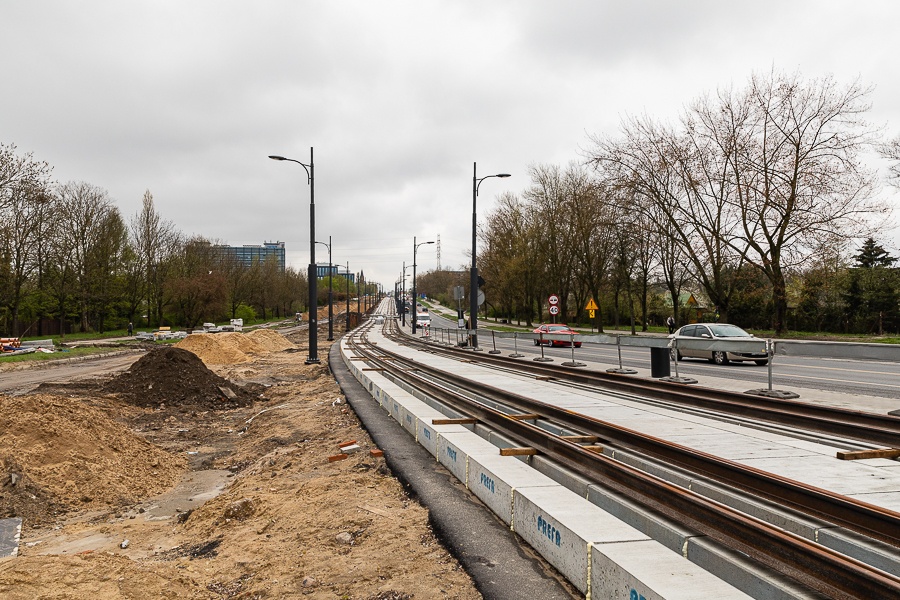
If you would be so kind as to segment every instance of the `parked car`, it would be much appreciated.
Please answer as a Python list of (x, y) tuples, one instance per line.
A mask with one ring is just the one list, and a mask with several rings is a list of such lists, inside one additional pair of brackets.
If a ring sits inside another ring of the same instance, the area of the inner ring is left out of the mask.
[[(542, 338), (541, 335), (545, 336), (549, 334), (570, 336), (578, 334), (566, 325), (562, 324), (543, 324), (532, 331), (538, 336), (534, 338), (534, 346), (543, 345), (565, 347), (570, 347), (572, 344), (570, 337), (569, 340), (563, 339), (550, 339)], [(582, 341), (574, 341), (574, 346), (579, 349), (582, 345)]]
[[(693, 340), (700, 339), (709, 340), (758, 341), (762, 344), (761, 340), (735, 325), (718, 323), (697, 323), (683, 326), (668, 337), (675, 340)], [(735, 352), (720, 350), (699, 350), (680, 346), (672, 348), (671, 352), (673, 360), (680, 360), (684, 358), (703, 358), (720, 365), (728, 364), (730, 362), (752, 361), (761, 366), (768, 363), (769, 358), (767, 352)]]

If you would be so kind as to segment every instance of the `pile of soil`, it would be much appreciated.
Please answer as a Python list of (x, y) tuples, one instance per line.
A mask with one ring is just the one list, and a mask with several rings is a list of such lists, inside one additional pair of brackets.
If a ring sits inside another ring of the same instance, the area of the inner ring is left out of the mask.
[[(143, 407), (151, 407), (161, 405), (187, 407), (194, 409), (221, 410), (250, 405), (258, 396), (255, 390), (236, 386), (211, 371), (195, 353), (177, 347), (168, 346), (154, 349), (141, 358), (127, 371), (101, 386), (103, 392), (116, 394), (128, 403)], [(231, 392), (223, 392), (223, 388)]]
[[(459, 564), (438, 541), (430, 527), (428, 510), (418, 504), (395, 478), (350, 409), (327, 367), (327, 345), (320, 343), (321, 364), (306, 365), (301, 353), (285, 351), (254, 354), (250, 362), (215, 367), (217, 373), (233, 370), (276, 381), (256, 403), (225, 411), (171, 406), (179, 390), (157, 394), (177, 378), (179, 388), (208, 373), (198, 358), (180, 348), (161, 348), (136, 361), (128, 375), (115, 377), (115, 395), (100, 395), (98, 387), (70, 385), (61, 405), (32, 410), (74, 421), (71, 433), (37, 420), (30, 428), (35, 438), (18, 442), (12, 458), (23, 459), (22, 444), (52, 443), (66, 457), (48, 455), (37, 473), (79, 457), (80, 477), (99, 478), (97, 496), (117, 497), (118, 476), (157, 472), (161, 487), (171, 484), (171, 474), (162, 467), (187, 459), (189, 468), (175, 488), (186, 490), (173, 501), (165, 501), (174, 491), (96, 517), (80, 515), (40, 527), (24, 526), (18, 558), (0, 559), (0, 598), (11, 600), (42, 598), (89, 598), (99, 600), (130, 598), (181, 598), (201, 600), (271, 598), (345, 598), (349, 600), (401, 600), (433, 598), (476, 600), (481, 597)], [(216, 472), (228, 482), (219, 495), (208, 499), (209, 488), (194, 486)], [(142, 452), (145, 468), (103, 462), (129, 455), (131, 447)], [(361, 449), (342, 460), (330, 460), (347, 440), (356, 440)], [(167, 402), (165, 407), (134, 405), (133, 393)], [(98, 454), (85, 447), (69, 448), (63, 437), (90, 439)], [(65, 408), (78, 403), (93, 408), (84, 421)], [(156, 504), (170, 506), (167, 519), (154, 514)], [(21, 411), (16, 406), (0, 407), (3, 418)], [(305, 331), (291, 338), (300, 346), (306, 344)], [(42, 443), (41, 431), (60, 431)], [(137, 432), (154, 447), (134, 442)], [(108, 421), (114, 417), (128, 422), (125, 426)], [(68, 500), (75, 509), (82, 504), (76, 498)], [(0, 419), (0, 433), (10, 426)], [(128, 484), (140, 490), (141, 479)]]
[(245, 337), (250, 338), (269, 352), (279, 352), (297, 347), (292, 343), (283, 335), (270, 329), (257, 329), (245, 334)]
[(18, 516), (23, 518), (27, 526), (51, 522), (58, 516), (74, 509), (96, 509), (129, 504), (162, 492), (174, 485), (186, 467), (185, 458), (173, 455), (135, 435), (125, 426), (109, 418), (103, 411), (76, 400), (49, 395), (30, 395), (14, 397), (0, 396), (0, 518)]
[(177, 343), (175, 347), (192, 352), (208, 365), (236, 364), (251, 361), (250, 353), (257, 353), (263, 349), (258, 345), (254, 343), (252, 349), (258, 352), (251, 352), (250, 342), (242, 344), (237, 343), (236, 335), (245, 338), (242, 334), (234, 332), (224, 332), (215, 334), (192, 334)]

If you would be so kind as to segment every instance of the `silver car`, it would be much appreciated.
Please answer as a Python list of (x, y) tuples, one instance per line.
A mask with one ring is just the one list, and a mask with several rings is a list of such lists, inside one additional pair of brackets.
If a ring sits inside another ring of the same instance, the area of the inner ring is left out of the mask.
[[(768, 363), (769, 358), (763, 345), (763, 341), (735, 325), (715, 323), (697, 323), (683, 326), (668, 337), (673, 340), (671, 351), (673, 360), (680, 360), (684, 358), (703, 358), (720, 365), (728, 364), (730, 362), (751, 361), (761, 366)], [(760, 343), (760, 351), (755, 352), (699, 349), (689, 347), (692, 340), (723, 341), (755, 341)]]

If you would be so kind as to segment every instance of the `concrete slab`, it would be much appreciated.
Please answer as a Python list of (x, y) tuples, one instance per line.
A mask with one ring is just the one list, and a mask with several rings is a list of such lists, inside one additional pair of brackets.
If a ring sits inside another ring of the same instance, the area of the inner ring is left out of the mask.
[(526, 457), (526, 463), (535, 469), (581, 497), (586, 497), (588, 487), (592, 482), (578, 474), (563, 467), (539, 455)]
[(822, 529), (818, 532), (817, 541), (821, 544), (862, 561), (888, 573), (900, 574), (900, 556), (894, 546), (868, 539), (856, 533), (834, 527), (836, 528)]
[(444, 466), (461, 482), (468, 482), (468, 461), (469, 455), (484, 456), (499, 456), (499, 449), (469, 430), (464, 432), (451, 433), (439, 435), (437, 443), (437, 459)]
[(559, 492), (565, 489), (553, 480), (513, 457), (507, 457), (496, 455), (469, 455), (467, 487), (501, 519), (508, 525), (513, 524), (513, 490), (528, 487), (556, 488)]
[(22, 519), (18, 517), (0, 519), (0, 558), (11, 557), (17, 556), (20, 541), (21, 531)]
[(514, 517), (514, 530), (584, 594), (588, 592), (588, 543), (606, 543), (650, 540), (645, 535), (584, 499), (567, 490), (551, 487), (514, 489), (513, 513)]
[(859, 493), (846, 493), (847, 496), (900, 513), (900, 492), (894, 491), (883, 492)]
[(591, 598), (613, 598), (653, 600), (695, 600), (699, 598), (715, 598), (719, 600), (750, 600), (751, 597), (675, 553), (663, 548), (652, 541), (593, 544), (591, 548)]
[(735, 443), (735, 434), (720, 431), (715, 433), (706, 433), (700, 436), (692, 435), (673, 435), (667, 436), (667, 440), (689, 447), (701, 450), (729, 460), (741, 462), (745, 460), (763, 458), (791, 458), (823, 455), (783, 444), (765, 440), (761, 440), (751, 436), (741, 436), (739, 445)]
[(763, 567), (756, 567), (746, 561), (745, 555), (724, 548), (706, 537), (696, 537), (690, 539), (683, 553), (691, 563), (701, 565), (716, 573), (728, 573), (728, 583), (753, 598), (769, 600), (823, 600), (820, 595), (812, 593), (807, 589)]
[(859, 461), (844, 461), (824, 456), (807, 456), (800, 459), (785, 460), (777, 458), (750, 459), (738, 461), (750, 466), (845, 495), (885, 493), (900, 496), (900, 478), (895, 470), (867, 466), (863, 464), (853, 464)]

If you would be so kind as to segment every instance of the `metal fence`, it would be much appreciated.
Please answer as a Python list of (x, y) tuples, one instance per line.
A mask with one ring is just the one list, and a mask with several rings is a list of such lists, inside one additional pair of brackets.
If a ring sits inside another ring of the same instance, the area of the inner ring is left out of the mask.
[[(552, 360), (543, 356), (543, 343), (558, 341), (572, 349), (571, 360), (562, 364), (568, 366), (586, 366), (575, 360), (576, 343), (613, 346), (617, 348), (619, 368), (607, 371), (622, 373), (637, 373), (622, 364), (622, 348), (666, 348), (673, 359), (676, 350), (720, 351), (735, 353), (767, 354), (768, 360), (768, 388), (764, 390), (752, 390), (751, 393), (792, 399), (798, 394), (773, 389), (773, 365), (776, 356), (787, 356), (900, 362), (900, 345), (868, 343), (782, 340), (765, 338), (750, 340), (737, 340), (679, 339), (649, 335), (609, 334), (540, 334), (520, 332), (501, 332), (488, 329), (469, 330), (454, 328), (439, 328), (431, 327), (429, 331), (421, 333), (420, 337), (426, 337), (435, 343), (467, 347), (472, 335), (476, 333), (482, 348), (476, 349), (496, 354), (500, 353), (496, 346), (497, 339), (512, 340), (514, 350), (510, 357), (524, 357), (519, 351), (519, 346), (541, 345), (541, 356), (533, 360)], [(678, 361), (672, 361), (675, 366), (675, 376), (664, 378), (681, 383), (696, 383), (696, 380), (678, 376)]]

